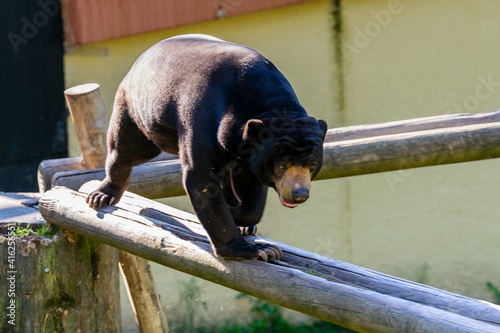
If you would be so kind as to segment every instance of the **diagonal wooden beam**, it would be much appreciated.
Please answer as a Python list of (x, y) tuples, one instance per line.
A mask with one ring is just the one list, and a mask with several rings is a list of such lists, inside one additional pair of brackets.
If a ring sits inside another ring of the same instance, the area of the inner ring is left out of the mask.
[(195, 216), (127, 192), (118, 205), (104, 207), (96, 211), (88, 207), (84, 200), (85, 193), (97, 185), (92, 184), (78, 192), (62, 187), (57, 187), (45, 193), (40, 202), (40, 210), (44, 218), (60, 227), (178, 270), (331, 322), (345, 327), (363, 332), (500, 332), (500, 308), (494, 305), (404, 280), (324, 257), (281, 244), (284, 254), (282, 262), (266, 263), (259, 261), (232, 261), (214, 257), (205, 232)]

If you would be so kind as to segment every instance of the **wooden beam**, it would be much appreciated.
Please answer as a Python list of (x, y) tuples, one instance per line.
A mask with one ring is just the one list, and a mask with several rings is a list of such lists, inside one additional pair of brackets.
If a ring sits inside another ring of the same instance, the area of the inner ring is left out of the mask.
[[(350, 140), (324, 143), (324, 161), (322, 169), (315, 180), (352, 176), (421, 167), (479, 160), (500, 157), (500, 122), (486, 123), (386, 135)], [(129, 187), (129, 191), (151, 198), (160, 198), (185, 194), (182, 184), (181, 168), (178, 160), (167, 160), (147, 163), (134, 167)], [(92, 170), (59, 172), (53, 176), (53, 185), (60, 185), (77, 190), (87, 181), (104, 178), (104, 172), (101, 168)]]
[[(205, 232), (195, 216), (126, 192), (120, 203), (115, 207), (107, 206), (96, 211), (88, 207), (84, 200), (85, 194), (61, 187), (57, 187), (44, 194), (40, 202), (40, 211), (47, 220), (73, 232), (78, 233), (155, 262), (228, 287), (360, 332), (500, 332), (500, 307), (372, 271), (280, 244), (285, 253), (282, 261), (274, 263), (248, 260), (242, 261), (225, 260), (214, 256)], [(87, 193), (95, 184), (81, 190)]]
[[(83, 162), (81, 157), (70, 157), (68, 158), (64, 158), (44, 160), (39, 165), (37, 173), (38, 180), (38, 184), (40, 193), (43, 193), (47, 191), (52, 187), (53, 177), (56, 173), (69, 171), (84, 170)], [(149, 162), (173, 160), (178, 158), (177, 156), (164, 152), (154, 158)]]
[[(81, 165), (85, 168), (99, 168), (104, 167), (107, 153), (106, 142), (106, 134), (108, 123), (105, 109), (98, 84), (87, 84), (68, 89), (64, 92), (70, 113), (74, 123), (82, 154)], [(121, 251), (118, 256), (125, 285), (131, 298), (130, 300), (141, 332), (168, 332), (169, 330), (166, 318), (158, 295), (154, 292), (155, 288), (152, 273), (146, 260), (137, 257), (127, 252)], [(113, 264), (105, 269), (113, 270)], [(118, 264), (114, 268), (118, 269)]]
[(124, 251), (119, 252), (120, 267), (123, 275), (126, 279), (127, 290), (131, 303), (140, 331), (144, 333), (153, 332), (157, 332), (168, 333), (169, 330), (167, 321), (159, 295), (156, 291), (153, 279), (153, 275), (148, 261), (142, 258)]
[[(325, 140), (325, 144), (364, 138), (367, 139), (382, 136), (431, 130), (449, 128), (456, 128), (469, 125), (493, 123), (500, 121), (500, 111), (495, 112), (472, 114), (457, 114), (420, 118), (376, 124), (351, 126), (342, 128), (333, 128), (328, 130)], [(76, 189), (88, 180), (97, 179), (92, 175), (87, 173), (76, 185), (67, 184), (63, 178), (81, 174), (69, 172), (65, 174), (57, 175), (53, 181), (53, 177), (56, 173), (61, 172), (80, 170), (84, 169), (79, 158), (64, 158), (41, 161), (38, 171), (38, 181), (41, 194), (51, 188), (53, 184), (57, 184), (66, 186)], [(159, 161), (174, 160), (178, 156), (165, 153), (164, 152), (150, 162)], [(182, 194), (182, 191), (176, 191)]]
[(326, 137), (325, 142), (331, 142), (342, 141), (379, 136), (405, 133), (446, 128), (456, 127), (487, 123), (500, 122), (500, 111), (485, 113), (472, 113), (452, 114), (401, 120), (374, 124), (350, 126), (341, 128), (333, 128), (328, 130)]
[[(471, 114), (457, 114), (395, 121), (386, 123), (367, 125), (361, 125), (329, 129), (326, 135), (325, 144), (336, 143), (357, 139), (368, 139), (383, 136), (407, 133), (418, 133), (418, 132), (438, 129), (455, 128), (472, 125), (493, 123), (500, 122), (500, 111), (495, 112)], [(86, 182), (97, 178), (96, 177), (104, 177), (104, 173), (100, 173), (94, 174), (86, 172), (71, 172), (85, 169), (81, 163), (81, 159), (72, 157), (42, 161), (38, 169), (38, 184), (41, 193), (49, 190), (54, 185), (59, 185), (66, 186), (70, 188), (77, 189)], [(176, 155), (163, 153), (150, 162), (174, 160), (178, 158)], [(75, 184), (71, 184), (65, 177), (82, 177)], [(138, 192), (150, 197), (159, 198), (157, 195), (166, 195), (161, 193), (148, 195), (147, 193)], [(167, 195), (182, 195), (184, 192), (180, 189)], [(63, 172), (55, 177), (53, 176), (58, 172)], [(136, 181), (138, 180), (132, 180), (132, 187)], [(163, 190), (156, 189), (157, 193)]]
[(316, 179), (323, 179), (343, 177), (422, 167), (480, 160), (500, 157), (500, 122), (487, 123), (403, 133), (328, 143), (324, 145), (324, 165)]

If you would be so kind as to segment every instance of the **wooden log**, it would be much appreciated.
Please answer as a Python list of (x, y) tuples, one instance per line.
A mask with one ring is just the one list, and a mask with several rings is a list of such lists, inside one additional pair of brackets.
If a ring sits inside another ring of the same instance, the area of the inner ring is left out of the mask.
[[(178, 159), (162, 161), (150, 162), (134, 167), (133, 170), (128, 190), (151, 198), (159, 198), (177, 196), (186, 194), (185, 193), (182, 183), (181, 167)], [(79, 170), (64, 172), (58, 172), (53, 177), (52, 186), (64, 186), (72, 189), (77, 190), (87, 182), (93, 180), (100, 180), (105, 178), (105, 170), (101, 168), (99, 169), (83, 170)]]
[(282, 245), (284, 256), (282, 262), (270, 263), (249, 260), (243, 261), (224, 260), (213, 256), (206, 234), (195, 216), (160, 204), (127, 192), (116, 207), (107, 206), (96, 211), (88, 207), (84, 201), (85, 195), (59, 186), (44, 194), (40, 202), (40, 210), (46, 219), (62, 227), (161, 264), (184, 272), (319, 318), (361, 332), (500, 332), (500, 309), (495, 306), (375, 272)]
[[(41, 233), (41, 228), (46, 228), (47, 224), (38, 211), (38, 194), (16, 193), (0, 193), (0, 276), (1, 284), (0, 309), (0, 332), (121, 332), (121, 320), (119, 304), (115, 300), (119, 299), (118, 290), (107, 288), (108, 284), (116, 279), (116, 276), (102, 275), (99, 268), (116, 259), (111, 256), (95, 257), (96, 248), (90, 239), (67, 233), (61, 230), (54, 233)], [(25, 230), (29, 227), (33, 232), (21, 233), (21, 229)]]
[[(500, 122), (481, 124), (380, 136), (368, 138), (326, 143), (324, 147), (324, 161), (322, 169), (317, 176), (316, 180), (351, 176), (420, 167), (478, 160), (500, 157)], [(182, 184), (181, 168), (178, 160), (170, 160), (143, 164), (134, 168), (129, 188), (130, 191), (150, 198), (159, 198), (185, 194)], [(104, 178), (104, 172), (101, 168), (96, 170), (74, 171), (56, 173), (52, 179), (55, 184), (77, 190), (87, 181)]]
[(323, 179), (343, 177), (429, 166), (480, 160), (500, 157), (500, 122), (494, 122), (456, 127), (388, 135), (329, 143), (325, 144), (324, 155), (324, 165), (316, 179)]
[[(430, 117), (420, 118), (377, 124), (352, 126), (341, 128), (333, 128), (328, 130), (324, 143), (344, 141), (363, 138), (370, 138), (380, 136), (423, 131), (444, 128), (448, 128), (480, 124), (492, 123), (500, 121), (500, 111), (495, 112), (474, 114), (458, 114)], [(84, 169), (79, 158), (67, 158), (42, 161), (38, 170), (38, 181), (41, 194), (56, 184), (76, 189), (89, 180), (96, 179), (96, 175), (85, 173), (80, 182), (74, 185), (67, 184), (64, 178), (73, 175), (73, 173), (61, 174), (52, 179), (55, 173)], [(164, 153), (151, 161), (172, 160), (178, 158), (174, 155)], [(165, 195), (163, 194), (157, 194), (149, 197), (159, 198), (155, 195)], [(182, 194), (182, 190), (177, 192)]]
[(130, 295), (131, 303), (141, 332), (168, 332), (168, 325), (159, 294), (156, 293), (152, 277), (152, 272), (149, 264), (147, 260), (120, 250), (120, 265), (127, 282), (127, 289)]
[(108, 119), (103, 100), (101, 97), (99, 85), (94, 83), (90, 83), (77, 86), (67, 89), (64, 93), (68, 106), (76, 131), (81, 150), (83, 167), (88, 168), (95, 168), (103, 166), (105, 161), (105, 153), (103, 157), (102, 152), (106, 152), (106, 133), (108, 125)]
[[(98, 168), (104, 166), (106, 154), (106, 132), (108, 125), (107, 114), (101, 97), (99, 85), (92, 83), (73, 87), (66, 90), (64, 93), (70, 114), (74, 124), (82, 156), (81, 163), (84, 168)], [(100, 276), (104, 276), (106, 280), (110, 279), (108, 285), (102, 285), (101, 293), (109, 290), (112, 295), (119, 294), (119, 281), (118, 266), (119, 254), (116, 249), (92, 240), (84, 240), (91, 242), (94, 249), (93, 255), (97, 258), (97, 262), (106, 265), (98, 267)], [(109, 301), (114, 303), (113, 308), (118, 309), (115, 311), (120, 311), (119, 298)], [(122, 313), (116, 313), (117, 317)]]
[(348, 127), (329, 129), (324, 142), (331, 142), (342, 141), (386, 135), (414, 132), (443, 128), (447, 128), (465, 126), (477, 124), (491, 123), (500, 121), (500, 111), (486, 113), (468, 113), (443, 115), (388, 122), (376, 124), (348, 126)]
[[(39, 165), (37, 174), (38, 178), (38, 184), (40, 193), (43, 193), (49, 190), (52, 186), (52, 179), (54, 175), (59, 172), (71, 171), (80, 170), (84, 170), (85, 168), (83, 165), (81, 157), (71, 157), (67, 158), (63, 158), (44, 160)], [(159, 155), (151, 160), (150, 162), (171, 160), (178, 159), (177, 155), (174, 155), (164, 152)]]
[(47, 160), (43, 160), (40, 164), (37, 171), (37, 178), (39, 190), (40, 193), (43, 193), (49, 190), (52, 186), (51, 181), (54, 174), (58, 172), (72, 171), (77, 170), (81, 170), (85, 169), (82, 163), (82, 157), (71, 157), (69, 158), (53, 159)]
[[(65, 94), (75, 127), (82, 153), (82, 166), (86, 168), (99, 168), (104, 167), (107, 153), (106, 143), (107, 119), (103, 101), (100, 95), (99, 86), (95, 84), (90, 84), (67, 89)], [(125, 285), (131, 298), (132, 307), (134, 308), (139, 327), (141, 332), (168, 332), (169, 330), (164, 312), (158, 296), (154, 291), (154, 283), (152, 273), (146, 260), (137, 257), (127, 252), (120, 252), (119, 257)], [(118, 269), (118, 266), (109, 265), (108, 270)], [(105, 251), (117, 251), (114, 249), (105, 249)]]

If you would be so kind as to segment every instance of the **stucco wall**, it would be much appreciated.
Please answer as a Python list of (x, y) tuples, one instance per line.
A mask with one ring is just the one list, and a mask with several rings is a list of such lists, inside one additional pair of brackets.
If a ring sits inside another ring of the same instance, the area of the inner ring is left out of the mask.
[[(342, 0), (342, 31), (332, 29), (331, 1), (321, 0), (290, 7), (92, 44), (72, 49), (65, 55), (67, 87), (86, 82), (100, 83), (107, 108), (111, 111), (112, 99), (117, 86), (139, 54), (159, 40), (182, 33), (205, 33), (254, 47), (269, 57), (288, 77), (302, 102), (312, 115), (326, 119), (331, 127), (370, 123), (460, 112), (484, 112), (500, 109), (500, 68), (498, 64), (500, 24), (500, 3), (493, 0), (467, 1), (410, 1)], [(314, 182), (310, 201), (294, 210), (282, 208), (274, 193), (270, 193), (265, 215), (258, 229), (264, 236), (331, 257), (474, 297), (491, 300), (491, 295), (484, 286), (488, 280), (500, 286), (500, 233), (497, 202), (500, 180), (496, 173), (500, 161), (492, 160)], [(170, 317), (175, 317), (184, 310), (177, 291), (180, 281), (190, 277), (153, 264), (157, 284)], [(207, 302), (211, 317), (228, 318), (243, 304), (234, 299), (235, 294), (209, 283), (200, 282), (203, 291), (200, 299)], [(184, 210), (192, 210), (185, 197), (162, 200)], [(69, 139), (72, 155), (78, 154), (73, 134)], [(340, 47), (344, 50), (342, 56), (334, 51)], [(206, 319), (209, 312), (201, 310)], [(133, 326), (129, 315), (127, 323)]]
[[(496, 19), (500, 13), (500, 3), (492, 0), (470, 1), (409, 1), (343, 1), (344, 43), (345, 117), (347, 124), (359, 124), (463, 112), (488, 112), (500, 109), (500, 68), (498, 64), (500, 29), (500, 22)], [(352, 178), (348, 180), (350, 213), (348, 223), (352, 237), (352, 251), (350, 259), (355, 263), (478, 298), (489, 298), (491, 294), (485, 289), (485, 282), (490, 281), (500, 285), (500, 227), (498, 223), (498, 201), (500, 178), (496, 171), (500, 165), (498, 160), (485, 161), (401, 171)]]

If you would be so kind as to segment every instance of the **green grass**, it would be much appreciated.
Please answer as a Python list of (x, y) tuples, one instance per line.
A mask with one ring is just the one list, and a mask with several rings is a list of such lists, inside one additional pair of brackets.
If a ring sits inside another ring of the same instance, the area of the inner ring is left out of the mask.
[(488, 289), (492, 292), (495, 299), (495, 303), (500, 305), (500, 289), (497, 287), (491, 282), (487, 282), (486, 285)]
[(244, 299), (248, 301), (250, 305), (250, 311), (246, 310), (242, 310), (241, 317), (245, 319), (246, 323), (241, 323), (241, 321), (231, 320), (224, 323), (207, 323), (197, 326), (195, 322), (196, 315), (208, 310), (208, 304), (201, 298), (202, 289), (194, 277), (189, 280), (181, 283), (180, 289), (183, 309), (183, 314), (174, 320), (171, 326), (176, 328), (172, 331), (187, 333), (347, 333), (352, 331), (346, 329), (327, 322), (318, 320), (312, 323), (290, 323), (285, 317), (280, 306), (274, 304), (243, 293), (238, 295), (236, 299)]
[(15, 230), (14, 235), (18, 237), (31, 235), (47, 237), (52, 237), (58, 232), (57, 228), (53, 226), (46, 223), (37, 226), (33, 229), (32, 226), (23, 227), (19, 227)]
[(284, 318), (281, 308), (275, 304), (252, 297), (242, 293), (238, 298), (247, 298), (251, 304), (251, 310), (249, 316), (251, 320), (249, 324), (229, 323), (221, 327), (220, 326), (209, 329), (205, 329), (198, 331), (201, 333), (342, 333), (353, 332), (346, 329), (324, 321), (318, 321), (308, 324), (297, 324), (291, 323)]

